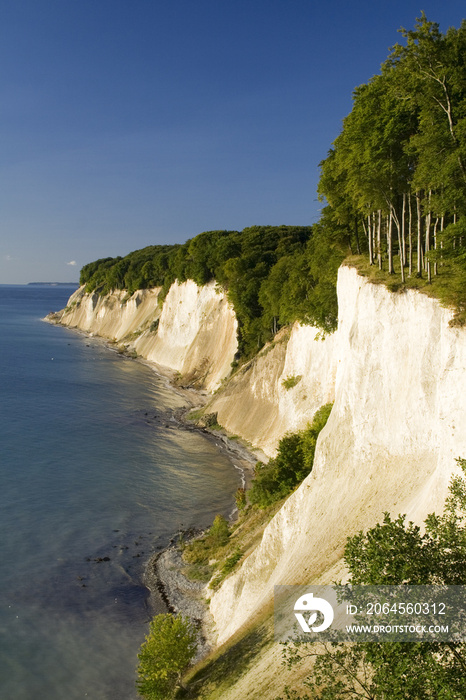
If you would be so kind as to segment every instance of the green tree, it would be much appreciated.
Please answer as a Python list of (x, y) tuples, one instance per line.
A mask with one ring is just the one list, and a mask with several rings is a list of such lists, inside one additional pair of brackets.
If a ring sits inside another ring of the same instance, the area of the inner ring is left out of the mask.
[[(345, 698), (372, 700), (461, 700), (466, 697), (466, 644), (425, 642), (413, 643), (389, 643), (367, 642), (356, 644), (309, 644), (302, 638), (284, 648), (286, 662), (290, 667), (306, 658), (313, 660), (312, 675), (305, 682), (314, 692), (312, 697), (318, 700)], [(463, 476), (452, 479), (443, 515), (430, 514), (425, 521), (424, 532), (412, 523), (406, 523), (403, 515), (393, 520), (387, 513), (382, 524), (378, 524), (366, 533), (361, 532), (348, 540), (345, 550), (345, 559), (353, 584), (386, 585), (410, 584), (462, 585), (466, 584), (466, 480)], [(466, 460), (460, 459), (458, 462), (466, 476)], [(289, 693), (284, 697), (294, 697)]]
[(316, 412), (311, 423), (302, 431), (286, 434), (280, 441), (276, 457), (269, 460), (267, 464), (258, 462), (255, 469), (255, 475), (249, 495), (250, 504), (256, 504), (263, 508), (289, 494), (312, 470), (316, 443), (319, 434), (327, 422), (333, 404), (326, 404)]
[[(442, 170), (447, 163), (454, 183), (461, 184), (463, 192), (466, 184), (465, 139), (466, 97), (465, 53), (466, 47), (466, 23), (464, 19), (459, 29), (450, 27), (445, 35), (440, 32), (438, 23), (427, 20), (423, 12), (421, 17), (417, 19), (413, 30), (400, 29), (406, 41), (406, 46), (396, 44), (386, 64), (395, 67), (401, 78), (398, 84), (399, 94), (404, 101), (409, 100), (416, 103), (423, 117), (423, 127), (431, 132), (431, 138), (423, 143), (423, 151), (432, 163), (432, 150), (442, 159), (435, 162), (436, 168)], [(424, 177), (429, 176), (425, 171)], [(435, 124), (435, 131), (431, 130)]]
[[(466, 21), (442, 34), (437, 23), (429, 21), (423, 12), (412, 30), (400, 29), (406, 43), (394, 46), (380, 73), (354, 91), (352, 112), (344, 119), (342, 132), (334, 142), (327, 158), (321, 163), (320, 194), (330, 205), (335, 222), (344, 229), (341, 240), (346, 239), (352, 253), (368, 250), (370, 265), (376, 258), (381, 269), (386, 258), (389, 274), (394, 272), (394, 254), (398, 252), (401, 281), (405, 282), (405, 265), (410, 276), (413, 271), (413, 254), (417, 259), (417, 276), (422, 277), (425, 269), (429, 283), (440, 270), (440, 259), (445, 279), (439, 292), (442, 301), (455, 304), (460, 312), (464, 312), (465, 296), (459, 290), (464, 287), (456, 278), (464, 268), (466, 239), (453, 228), (466, 214)], [(361, 229), (366, 235), (361, 239)]]
[(226, 519), (221, 515), (216, 515), (212, 525), (209, 530), (208, 535), (210, 539), (213, 546), (218, 547), (222, 546), (227, 543), (230, 535), (228, 523)]
[(245, 509), (247, 505), (246, 489), (243, 487), (239, 487), (236, 492), (235, 495), (235, 501), (238, 511), (241, 511)]
[(168, 700), (173, 697), (177, 687), (181, 684), (181, 676), (195, 656), (197, 634), (190, 620), (180, 615), (164, 614), (155, 617), (150, 624), (150, 631), (141, 647), (138, 657), (139, 661), (137, 686), (139, 694), (147, 700)]

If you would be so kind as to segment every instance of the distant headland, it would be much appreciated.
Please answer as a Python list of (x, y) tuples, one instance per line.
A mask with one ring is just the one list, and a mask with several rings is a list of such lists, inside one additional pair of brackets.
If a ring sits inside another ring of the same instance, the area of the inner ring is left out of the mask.
[(28, 286), (69, 286), (78, 287), (80, 283), (76, 282), (30, 282), (29, 281)]

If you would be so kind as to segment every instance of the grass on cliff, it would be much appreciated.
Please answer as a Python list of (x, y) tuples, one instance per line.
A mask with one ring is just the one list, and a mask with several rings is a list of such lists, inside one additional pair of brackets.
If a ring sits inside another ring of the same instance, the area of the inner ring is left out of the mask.
[[(431, 281), (428, 280), (426, 271), (422, 271), (422, 277), (418, 276), (415, 271), (409, 277), (408, 268), (405, 269), (405, 281), (401, 281), (399, 258), (394, 259), (394, 273), (390, 275), (386, 269), (380, 270), (376, 262), (371, 266), (366, 255), (351, 255), (344, 260), (345, 265), (355, 268), (361, 276), (366, 277), (372, 284), (382, 284), (390, 291), (394, 293), (402, 293), (407, 290), (417, 290), (440, 301), (444, 306), (453, 308), (455, 314), (450, 325), (463, 325), (466, 321), (466, 312), (461, 304), (455, 298), (455, 286), (457, 278), (448, 261), (444, 263), (439, 263), (437, 268), (438, 274), (434, 274), (434, 264), (431, 265), (432, 271)], [(385, 269), (387, 263), (384, 261)]]
[(192, 580), (210, 581), (209, 588), (215, 590), (229, 574), (237, 568), (259, 543), (265, 528), (286, 499), (282, 499), (263, 509), (255, 505), (251, 505), (240, 511), (238, 520), (232, 525), (228, 525), (227, 521), (221, 516), (217, 516), (211, 528), (199, 538), (182, 546), (183, 552), (183, 559), (186, 565), (182, 572)]
[(229, 689), (233, 688), (250, 669), (273, 642), (273, 612), (271, 608), (258, 619), (251, 620), (241, 630), (237, 632), (223, 645), (213, 651), (191, 669), (187, 673), (183, 679), (184, 688), (179, 688), (175, 698), (192, 698), (208, 700), (222, 700)]
[(248, 622), (246, 626), (236, 633), (223, 645), (213, 652), (190, 671), (184, 679), (188, 690), (180, 694), (176, 697), (194, 698), (207, 700), (222, 700), (229, 689), (235, 687), (238, 683), (259, 660), (273, 642), (273, 612), (271, 608), (259, 619), (254, 619)]

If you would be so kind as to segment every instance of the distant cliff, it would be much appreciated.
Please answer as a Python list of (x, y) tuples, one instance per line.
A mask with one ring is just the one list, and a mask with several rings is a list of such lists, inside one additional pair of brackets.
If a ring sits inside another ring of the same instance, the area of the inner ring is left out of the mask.
[(201, 287), (190, 280), (182, 284), (173, 283), (163, 303), (159, 304), (160, 288), (137, 291), (131, 295), (123, 291), (117, 291), (101, 296), (94, 292), (87, 294), (83, 286), (71, 296), (65, 309), (49, 316), (49, 320), (103, 337), (123, 345), (142, 357), (179, 373), (187, 383), (211, 391), (216, 389), (223, 378), (229, 374), (237, 348), (237, 322), (234, 312), (225, 295), (212, 282)]
[(254, 359), (244, 365), (227, 381), (237, 349), (237, 322), (233, 308), (222, 291), (212, 282), (200, 287), (190, 279), (182, 284), (173, 283), (162, 305), (159, 300), (161, 288), (137, 291), (131, 295), (121, 290), (104, 295), (87, 293), (83, 286), (71, 296), (65, 309), (49, 316), (48, 320), (106, 338), (150, 361), (179, 373), (182, 382), (214, 393), (207, 411), (218, 413), (218, 420), (230, 433), (240, 435), (270, 456), (274, 455), (279, 440), (285, 432), (303, 428), (321, 405), (333, 401), (336, 370), (333, 347), (335, 334), (325, 337), (314, 327), (296, 324), (279, 332), (273, 341), (265, 346)]

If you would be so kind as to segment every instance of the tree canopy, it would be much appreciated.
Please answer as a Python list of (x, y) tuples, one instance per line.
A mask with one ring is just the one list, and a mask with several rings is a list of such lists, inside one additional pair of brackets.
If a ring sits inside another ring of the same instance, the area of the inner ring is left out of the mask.
[(444, 281), (438, 288), (439, 296), (447, 303), (456, 306), (460, 318), (466, 311), (465, 221), (466, 211), (466, 21), (442, 34), (437, 23), (429, 21), (423, 12), (412, 30), (400, 29), (405, 42), (393, 47), (379, 74), (354, 91), (352, 112), (344, 119), (342, 132), (334, 142), (326, 159), (321, 163), (320, 196), (327, 201), (335, 221), (344, 226), (358, 251), (368, 253), (370, 264), (385, 265), (390, 275), (398, 270), (403, 283), (406, 275), (426, 276), (430, 282), (433, 275), (442, 274)]
[(139, 661), (137, 686), (139, 694), (147, 700), (168, 700), (173, 697), (182, 675), (195, 656), (197, 645), (197, 633), (189, 619), (180, 615), (176, 616), (169, 613), (156, 616), (150, 624), (150, 631), (141, 647), (138, 657)]
[(211, 231), (200, 234), (182, 245), (162, 246), (149, 246), (122, 257), (101, 259), (84, 266), (81, 271), (80, 282), (90, 292), (107, 293), (115, 289), (125, 289), (131, 293), (138, 289), (161, 286), (165, 294), (176, 278), (180, 283), (190, 279), (201, 285), (214, 280), (226, 290), (238, 317), (240, 354), (244, 357), (254, 354), (280, 327), (297, 319), (307, 322), (314, 322), (330, 331), (336, 326), (337, 310), (335, 283), (338, 265), (344, 255), (340, 255), (337, 265), (329, 266), (330, 274), (328, 279), (319, 267), (325, 257), (326, 240), (319, 228), (295, 226), (253, 226), (241, 231)]

